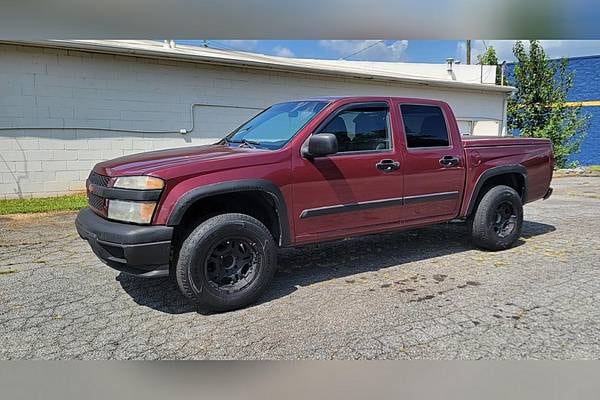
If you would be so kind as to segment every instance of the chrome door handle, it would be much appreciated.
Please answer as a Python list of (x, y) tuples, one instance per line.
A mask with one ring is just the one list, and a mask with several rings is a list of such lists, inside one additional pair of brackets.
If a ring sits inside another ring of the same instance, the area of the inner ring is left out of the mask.
[(380, 161), (376, 164), (376, 168), (384, 172), (388, 172), (399, 169), (400, 165), (401, 164), (397, 161), (389, 159), (385, 159)]
[(440, 164), (444, 167), (450, 167), (458, 165), (460, 161), (460, 158), (453, 156), (443, 156), (439, 161)]

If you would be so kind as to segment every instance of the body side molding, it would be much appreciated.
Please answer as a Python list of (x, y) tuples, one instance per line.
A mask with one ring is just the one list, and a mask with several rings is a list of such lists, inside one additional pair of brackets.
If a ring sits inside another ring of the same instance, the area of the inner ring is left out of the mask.
[(368, 209), (404, 205), (408, 205), (432, 201), (439, 201), (455, 199), (459, 197), (459, 192), (455, 191), (451, 192), (444, 192), (421, 195), (376, 200), (346, 204), (342, 204), (316, 208), (303, 210), (300, 215), (301, 219), (347, 212), (360, 211)]

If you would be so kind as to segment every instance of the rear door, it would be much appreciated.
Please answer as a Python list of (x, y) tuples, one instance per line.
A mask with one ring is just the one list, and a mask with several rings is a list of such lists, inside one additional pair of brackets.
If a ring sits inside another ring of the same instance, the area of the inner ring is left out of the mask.
[(400, 112), (402, 135), (404, 140), (405, 152), (403, 165), (404, 181), (404, 206), (402, 210), (402, 219), (406, 225), (415, 225), (451, 219), (458, 216), (465, 179), (465, 162), (460, 138), (453, 114), (447, 105), (435, 102), (426, 102), (422, 103), (400, 103), (395, 105)]
[(394, 139), (394, 129), (388, 100), (367, 102), (342, 104), (323, 121), (313, 134), (330, 133), (336, 135), (338, 142), (338, 153), (325, 157), (319, 157), (311, 160), (299, 157), (294, 161), (294, 212), (296, 236), (299, 242), (307, 242), (315, 238), (338, 237), (364, 231), (373, 226), (400, 223), (400, 215), (402, 204), (402, 173), (400, 167), (400, 159), (402, 152)]

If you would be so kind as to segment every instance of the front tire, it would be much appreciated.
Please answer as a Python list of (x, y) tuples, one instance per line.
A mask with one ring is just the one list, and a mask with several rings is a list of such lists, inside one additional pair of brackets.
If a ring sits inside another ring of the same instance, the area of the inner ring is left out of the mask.
[(521, 198), (513, 188), (503, 185), (499, 185), (491, 188), (482, 198), (470, 222), (473, 242), (478, 246), (485, 249), (495, 251), (507, 249), (512, 246), (521, 234), (523, 219), (523, 210)]
[(266, 227), (258, 220), (245, 214), (229, 213), (215, 216), (199, 224), (182, 243), (175, 271), (178, 287), (183, 294), (203, 309), (219, 312), (241, 308), (254, 302), (266, 290), (276, 270), (276, 247), (273, 237)]

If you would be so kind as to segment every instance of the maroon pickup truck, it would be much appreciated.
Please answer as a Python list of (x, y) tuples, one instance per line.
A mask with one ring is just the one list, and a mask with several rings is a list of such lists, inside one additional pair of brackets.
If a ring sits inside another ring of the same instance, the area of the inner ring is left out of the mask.
[(443, 101), (390, 97), (329, 97), (279, 103), (266, 109), (215, 144), (136, 154), (96, 164), (87, 181), (89, 207), (80, 212), (75, 223), (80, 236), (89, 242), (95, 254), (111, 268), (145, 277), (172, 275), (183, 294), (206, 309), (221, 311), (242, 307), (256, 300), (265, 291), (275, 272), (277, 248), (409, 228), (456, 220), (465, 220), (476, 245), (489, 250), (508, 249), (520, 235), (523, 217), (522, 204), (550, 196), (553, 165), (551, 142), (546, 139), (461, 137), (451, 108)]

